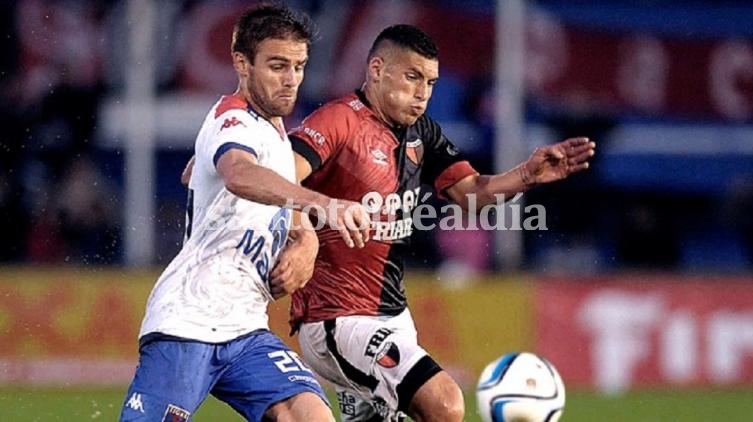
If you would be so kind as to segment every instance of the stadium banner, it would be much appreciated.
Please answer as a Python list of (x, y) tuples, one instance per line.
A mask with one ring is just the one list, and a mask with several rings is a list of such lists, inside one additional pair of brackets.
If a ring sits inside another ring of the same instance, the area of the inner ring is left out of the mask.
[[(702, 37), (680, 32), (669, 34), (660, 30), (620, 29), (613, 28), (594, 19), (589, 25), (569, 22), (539, 7), (531, 7), (526, 22), (525, 81), (532, 95), (546, 104), (565, 104), (594, 113), (646, 112), (691, 117), (719, 118), (734, 121), (745, 121), (753, 117), (753, 84), (750, 79), (753, 66), (753, 40), (738, 35), (712, 34)], [(494, 50), (486, 47), (495, 36), (494, 14), (471, 13), (472, 8), (453, 7), (431, 4), (407, 6), (399, 1), (386, 4), (369, 2), (354, 11), (337, 56), (336, 68), (343, 70), (341, 77), (332, 80), (332, 90), (339, 96), (360, 83), (364, 45), (362, 39), (374, 37), (368, 30), (379, 26), (384, 16), (399, 16), (421, 27), (435, 37), (442, 55), (442, 66), (448, 73), (461, 78), (484, 78), (493, 68)], [(470, 58), (466, 51), (478, 52)]]
[(0, 269), (0, 384), (99, 385), (118, 384), (132, 377), (137, 357), (137, 331), (143, 315), (145, 302), (155, 278), (153, 272), (53, 268), (41, 269)]
[(616, 393), (633, 387), (730, 386), (753, 385), (753, 281), (749, 278), (714, 277), (643, 276), (636, 275), (618, 277), (550, 278), (538, 280), (535, 287), (533, 304), (537, 351), (551, 360), (569, 386), (594, 387), (606, 392)]
[[(616, 29), (597, 17), (573, 23), (544, 8), (531, 7), (526, 20), (525, 79), (531, 93), (549, 103), (566, 103), (595, 112), (617, 113), (634, 111), (667, 114), (684, 117), (720, 118), (733, 121), (746, 121), (753, 117), (753, 64), (753, 40), (740, 30), (741, 34), (728, 34), (722, 29), (701, 36), (683, 31), (668, 32), (636, 23), (634, 29)], [(319, 91), (318, 96), (332, 97), (347, 93), (362, 83), (365, 54), (378, 30), (396, 19), (418, 25), (435, 37), (442, 55), (443, 72), (451, 76), (442, 82), (446, 86), (456, 77), (460, 84), (492, 79), (494, 66), (494, 49), (489, 47), (489, 40), (495, 39), (494, 7), (485, 7), (486, 13), (450, 2), (390, 2), (367, 1), (329, 9), (344, 23), (329, 28), (337, 42), (335, 48), (325, 48), (316, 55), (323, 61), (330, 60), (338, 71), (338, 78), (321, 77), (306, 81), (302, 89)], [(118, 7), (103, 7), (100, 13), (93, 13), (87, 8), (72, 8), (61, 2), (21, 1), (16, 10), (19, 38), (20, 66), (28, 70), (20, 75), (24, 96), (41, 97), (49, 89), (42, 81), (55, 76), (58, 62), (77, 71), (68, 75), (76, 85), (93, 86), (118, 74), (110, 75), (105, 64), (110, 61), (108, 45), (118, 45), (111, 29), (112, 16), (122, 12)], [(189, 97), (170, 105), (186, 113), (182, 103), (207, 99), (191, 98), (192, 94), (230, 92), (238, 85), (235, 75), (228, 71), (228, 30), (247, 6), (243, 2), (192, 1), (187, 7), (165, 6), (161, 18), (176, 31), (159, 46), (175, 49), (175, 54), (159, 58), (159, 78), (162, 83), (175, 79), (177, 89)], [(62, 40), (59, 49), (48, 48), (48, 38)], [(737, 18), (720, 8), (718, 16)], [(57, 20), (47, 19), (50, 14), (67, 17)], [(628, 18), (635, 22), (637, 13), (633, 12)], [(179, 120), (173, 112), (168, 120)]]
[[(159, 273), (154, 271), (107, 269), (62, 269), (0, 268), (0, 385), (36, 385), (59, 386), (85, 385), (120, 386), (130, 382), (138, 358), (137, 337), (148, 295)], [(407, 280), (409, 301), (419, 333), (419, 342), (464, 385), (472, 385), (485, 364), (507, 351), (522, 350), (532, 344), (530, 315), (532, 291), (524, 281), (506, 279), (502, 282), (479, 280), (462, 289), (446, 287), (436, 276), (408, 274)], [(297, 338), (289, 337), (288, 314), (289, 298), (270, 304), (270, 328), (297, 350)]]

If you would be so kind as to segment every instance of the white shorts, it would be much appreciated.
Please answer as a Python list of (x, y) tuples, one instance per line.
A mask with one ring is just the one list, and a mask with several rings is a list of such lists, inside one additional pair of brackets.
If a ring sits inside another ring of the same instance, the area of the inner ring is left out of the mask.
[(304, 358), (312, 369), (336, 387), (343, 421), (354, 420), (369, 420), (377, 417), (383, 420), (396, 420), (400, 411), (406, 411), (415, 392), (432, 377), (442, 370), (417, 342), (417, 333), (408, 308), (397, 316), (346, 316), (327, 321), (301, 324), (299, 341)]

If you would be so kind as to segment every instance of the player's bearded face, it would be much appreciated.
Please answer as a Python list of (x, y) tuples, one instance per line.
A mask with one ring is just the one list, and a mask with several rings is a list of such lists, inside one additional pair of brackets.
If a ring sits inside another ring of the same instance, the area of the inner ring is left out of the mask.
[(258, 110), (267, 117), (287, 116), (292, 112), (297, 98), (297, 92), (304, 76), (304, 68), (308, 58), (308, 49), (306, 44), (292, 39), (267, 39), (258, 44), (257, 51), (253, 64), (249, 68), (248, 76), (244, 81), (251, 100)]
[(404, 126), (413, 124), (425, 111), (432, 93), (434, 84), (438, 77), (438, 61), (434, 59), (428, 59), (412, 51), (403, 49), (398, 49), (386, 56), (384, 71), (379, 86), (383, 112), (395, 125)]

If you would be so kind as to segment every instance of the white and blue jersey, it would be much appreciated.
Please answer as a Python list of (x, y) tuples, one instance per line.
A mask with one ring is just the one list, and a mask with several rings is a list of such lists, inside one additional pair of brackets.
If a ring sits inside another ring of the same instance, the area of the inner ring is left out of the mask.
[(286, 242), (291, 213), (288, 209), (256, 203), (236, 196), (226, 189), (216, 170), (218, 158), (229, 149), (240, 149), (255, 155), (259, 165), (270, 168), (291, 182), (295, 182), (295, 165), (290, 143), (282, 128), (277, 128), (269, 121), (255, 113), (243, 98), (235, 95), (224, 97), (210, 110), (197, 137), (195, 148), (195, 163), (189, 186), (190, 194), (185, 244), (159, 278), (149, 298), (139, 338), (153, 332), (211, 343), (225, 342), (255, 330), (268, 328), (267, 306), (271, 298), (268, 282), (268, 275)]
[(269, 273), (285, 243), (290, 225), (290, 211), (281, 207), (264, 205), (239, 198), (228, 191), (216, 171), (217, 159), (229, 149), (241, 149), (253, 154), (260, 165), (270, 168), (291, 182), (295, 181), (294, 160), (290, 144), (283, 130), (256, 114), (240, 96), (225, 96), (215, 105), (206, 118), (197, 138), (195, 162), (190, 184), (186, 239), (182, 249), (161, 275), (150, 295), (140, 333), (139, 363), (133, 381), (129, 387), (120, 417), (121, 422), (161, 421), (182, 422), (188, 421), (207, 395), (211, 394), (230, 405), (248, 421), (261, 421), (268, 408), (276, 403), (302, 393), (315, 393), (327, 404), (326, 396), (313, 374), (291, 349), (268, 329), (267, 305), (272, 299), (268, 282)]

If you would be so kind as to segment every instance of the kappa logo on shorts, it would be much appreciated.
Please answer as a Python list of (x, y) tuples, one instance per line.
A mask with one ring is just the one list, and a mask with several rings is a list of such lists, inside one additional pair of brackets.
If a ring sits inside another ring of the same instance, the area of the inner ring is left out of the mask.
[(172, 404), (169, 404), (162, 420), (162, 422), (187, 422), (191, 414), (191, 413), (186, 410)]
[(388, 342), (384, 347), (380, 353), (376, 356), (376, 360), (378, 364), (386, 368), (392, 368), (398, 365), (400, 361), (400, 353), (398, 348), (396, 344), (392, 342)]
[(144, 413), (143, 405), (141, 395), (140, 393), (133, 393), (126, 404), (126, 406), (134, 410), (139, 411), (142, 413)]

